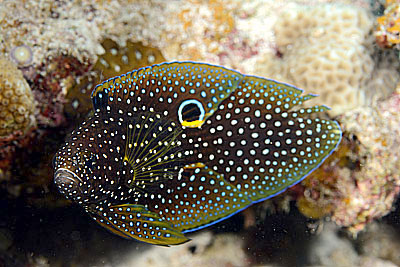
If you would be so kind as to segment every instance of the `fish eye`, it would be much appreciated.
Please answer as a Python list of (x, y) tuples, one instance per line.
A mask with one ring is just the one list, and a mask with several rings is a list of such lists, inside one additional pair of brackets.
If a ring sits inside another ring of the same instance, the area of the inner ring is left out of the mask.
[(186, 123), (188, 123), (196, 121), (203, 121), (205, 116), (205, 110), (201, 102), (195, 99), (190, 99), (182, 102), (179, 107), (178, 112), (178, 116), (179, 122), (183, 125)]

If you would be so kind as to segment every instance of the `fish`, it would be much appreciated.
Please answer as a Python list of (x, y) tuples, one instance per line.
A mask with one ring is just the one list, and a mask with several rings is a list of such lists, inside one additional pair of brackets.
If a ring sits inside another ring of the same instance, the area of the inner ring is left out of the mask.
[[(67, 102), (64, 106), (64, 112), (69, 119), (77, 124), (83, 120), (89, 112), (92, 112), (92, 105), (90, 97), (93, 87), (99, 80), (107, 79), (129, 71), (138, 68), (158, 63), (164, 62), (165, 60), (160, 50), (152, 47), (146, 46), (139, 42), (134, 42), (128, 41), (123, 46), (109, 39), (105, 39), (100, 43), (106, 53), (98, 56), (98, 60), (96, 62), (90, 69), (82, 72), (84, 73), (68, 91), (65, 97)], [(77, 74), (83, 74), (81, 72)]]
[(81, 206), (99, 224), (113, 233), (122, 237), (162, 246), (178, 245), (191, 240), (184, 234), (201, 229), (226, 219), (255, 203), (274, 197), (299, 182), (321, 165), (340, 143), (342, 132), (337, 121), (316, 117), (316, 113), (330, 109), (323, 105), (307, 107), (302, 104), (317, 95), (303, 94), (303, 90), (291, 85), (266, 78), (243, 74), (232, 69), (200, 62), (183, 61), (162, 63), (138, 69), (104, 81), (94, 88), (91, 96), (94, 113), (72, 132), (54, 158), (54, 181), (60, 192), (67, 198)]

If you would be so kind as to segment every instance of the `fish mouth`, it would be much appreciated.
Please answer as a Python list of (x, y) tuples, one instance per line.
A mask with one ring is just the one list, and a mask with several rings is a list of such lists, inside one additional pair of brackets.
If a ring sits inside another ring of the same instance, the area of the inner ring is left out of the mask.
[(59, 187), (60, 190), (65, 192), (65, 191), (73, 189), (77, 189), (82, 181), (76, 174), (71, 171), (67, 169), (61, 168), (59, 168), (55, 173), (54, 180), (55, 184)]

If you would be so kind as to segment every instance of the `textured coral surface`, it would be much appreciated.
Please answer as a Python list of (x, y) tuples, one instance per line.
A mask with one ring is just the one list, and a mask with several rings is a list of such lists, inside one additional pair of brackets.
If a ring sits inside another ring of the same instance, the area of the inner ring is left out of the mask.
[(385, 4), (385, 10), (383, 15), (377, 18), (377, 27), (375, 33), (377, 44), (383, 48), (391, 48), (395, 47), (399, 49), (400, 40), (399, 36), (400, 30), (400, 2), (393, 0), (394, 1), (388, 0)]
[(35, 105), (33, 95), (31, 89), (22, 74), (20, 70), (16, 67), (14, 63), (1, 56), (0, 59), (0, 139), (10, 135), (14, 134), (18, 131), (25, 133), (30, 127), (34, 126), (35, 122), (34, 111), (35, 113)]
[(400, 192), (400, 176), (399, 171), (400, 165), (400, 154), (398, 148), (400, 144), (400, 109), (400, 95), (398, 90), (387, 100), (379, 102), (376, 107), (357, 109), (342, 115), (340, 119), (344, 126), (345, 137), (339, 148), (324, 165), (302, 182), (305, 189), (304, 194), (297, 203), (301, 211), (309, 217), (317, 218), (326, 215), (331, 215), (331, 219), (339, 225), (346, 227), (354, 235), (363, 230), (366, 224), (389, 213)]
[(258, 62), (257, 69), (257, 74), (271, 76), (279, 80), (283, 80), (320, 95), (319, 99), (314, 102), (321, 101), (331, 107), (334, 115), (350, 109), (355, 108), (362, 104), (366, 103), (365, 90), (374, 68), (372, 43), (369, 35), (373, 25), (373, 19), (367, 10), (358, 7), (333, 5), (301, 6), (294, 7), (283, 10), (274, 27), (275, 37), (275, 49), (279, 56), (275, 57), (268, 52), (262, 61)]

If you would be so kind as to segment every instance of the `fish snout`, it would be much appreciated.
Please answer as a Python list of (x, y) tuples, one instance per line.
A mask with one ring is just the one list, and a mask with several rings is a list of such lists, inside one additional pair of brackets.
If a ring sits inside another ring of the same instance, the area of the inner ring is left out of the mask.
[(72, 196), (76, 194), (79, 190), (80, 193), (80, 185), (82, 181), (76, 174), (69, 170), (65, 169), (59, 169), (55, 172), (54, 181), (55, 183), (59, 189), (61, 193), (62, 193), (68, 196)]

